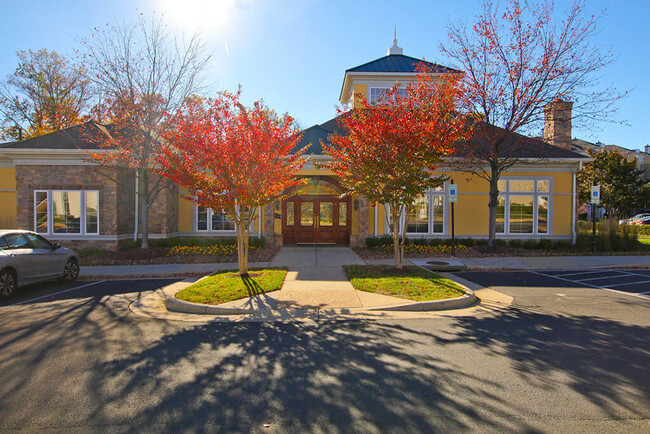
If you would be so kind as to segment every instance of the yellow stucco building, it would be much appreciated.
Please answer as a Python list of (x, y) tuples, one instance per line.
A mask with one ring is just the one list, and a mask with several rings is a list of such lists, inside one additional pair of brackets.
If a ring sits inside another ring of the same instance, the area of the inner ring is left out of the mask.
[[(116, 168), (102, 168), (87, 161), (86, 153), (96, 148), (86, 133), (97, 126), (91, 122), (64, 131), (0, 146), (0, 227), (35, 230), (54, 240), (78, 247), (97, 246), (115, 248), (129, 244), (139, 236), (136, 188), (137, 179), (131, 170)], [(559, 110), (549, 107), (545, 124), (545, 141), (529, 138), (525, 154), (501, 177), (499, 206), (497, 212), (497, 231), (500, 238), (576, 240), (576, 175), (586, 158), (570, 151), (570, 105)], [(368, 237), (380, 236), (388, 233), (384, 205), (370, 203), (362, 197), (345, 196), (335, 176), (318, 166), (329, 158), (322, 153), (322, 143), (327, 143), (329, 134), (340, 131), (336, 118), (304, 130), (301, 146), (310, 144), (311, 159), (298, 175), (308, 182), (294, 191), (289, 199), (271, 204), (259, 212), (252, 229), (253, 234), (277, 245), (315, 243), (363, 245)], [(198, 207), (186, 199), (187, 193), (168, 182), (151, 209), (149, 227), (151, 239), (181, 236), (213, 237), (235, 236), (234, 224), (226, 215)], [(364, 97), (373, 103), (397, 82), (404, 85), (416, 79), (415, 67), (420, 60), (408, 56), (394, 43), (385, 56), (346, 71), (339, 99), (340, 103), (352, 109), (358, 99)], [(488, 238), (488, 182), (468, 173), (454, 172), (450, 163), (444, 162), (437, 172), (454, 180), (458, 187), (458, 200), (455, 204), (455, 233), (457, 237)], [(406, 223), (407, 237), (430, 238), (447, 238), (452, 234), (448, 182), (440, 189), (429, 191), (418, 201)], [(434, 73), (446, 74), (459, 72), (444, 66), (429, 64)]]

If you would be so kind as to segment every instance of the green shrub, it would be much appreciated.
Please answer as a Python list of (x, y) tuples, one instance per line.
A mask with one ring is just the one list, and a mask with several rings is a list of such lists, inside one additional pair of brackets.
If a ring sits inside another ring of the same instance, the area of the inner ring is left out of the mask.
[[(643, 250), (644, 246), (638, 241), (639, 231), (639, 227), (635, 225), (619, 225), (617, 219), (604, 219), (597, 223), (596, 249), (601, 252), (616, 251), (634, 251)], [(576, 247), (586, 250), (591, 249), (592, 243), (592, 222), (579, 222)]]
[(475, 245), (478, 246), (488, 246), (489, 244), (489, 240), (485, 239), (479, 239), (481, 240), (476, 240)]
[(372, 237), (368, 237), (366, 240), (366, 246), (369, 248), (384, 248), (389, 245), (392, 246), (394, 241), (390, 235), (382, 235), (384, 236)]
[[(225, 246), (237, 246), (237, 239), (234, 237), (217, 237), (213, 238), (193, 237), (170, 237), (172, 238), (151, 240), (149, 244), (153, 247), (166, 247), (170, 248), (179, 246), (194, 247)], [(262, 248), (266, 247), (266, 242), (265, 238), (249, 237), (249, 246), (257, 248)]]
[(536, 249), (539, 247), (539, 243), (537, 240), (531, 239), (527, 239), (522, 243), (522, 247), (525, 249)]
[(496, 245), (500, 247), (508, 247), (508, 240), (502, 239), (497, 239), (496, 241)]
[(472, 247), (476, 245), (476, 241), (474, 239), (470, 238), (463, 238), (459, 240), (456, 241), (463, 244), (468, 247)]
[(523, 244), (523, 241), (518, 239), (511, 239), (513, 240), (509, 240), (508, 245), (509, 247), (514, 248), (521, 248)]
[(538, 243), (537, 244), (537, 248), (542, 249), (549, 249), (553, 248), (553, 241), (549, 239), (543, 238), (545, 239), (540, 239)]

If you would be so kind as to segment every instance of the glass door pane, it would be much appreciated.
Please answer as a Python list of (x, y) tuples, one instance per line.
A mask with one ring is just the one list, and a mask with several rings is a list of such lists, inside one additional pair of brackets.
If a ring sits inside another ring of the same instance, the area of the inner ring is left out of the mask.
[(302, 202), (300, 209), (300, 226), (313, 226), (314, 222), (314, 202)]
[(347, 224), (347, 203), (345, 202), (339, 202), (339, 227), (348, 225)]
[(319, 207), (319, 226), (324, 227), (329, 227), (333, 226), (333, 213), (334, 207), (333, 202), (320, 202)]
[(286, 203), (287, 210), (286, 217), (286, 225), (289, 226), (294, 226), (295, 217), (294, 216), (294, 202), (292, 201)]

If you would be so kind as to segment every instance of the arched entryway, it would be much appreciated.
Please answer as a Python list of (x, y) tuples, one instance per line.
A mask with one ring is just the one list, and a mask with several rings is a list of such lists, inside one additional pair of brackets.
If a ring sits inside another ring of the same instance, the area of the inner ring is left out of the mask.
[(329, 177), (309, 177), (306, 184), (297, 187), (289, 193), (290, 197), (282, 202), (282, 231), (284, 244), (310, 244), (314, 243), (329, 244), (349, 244), (350, 240), (351, 214), (350, 196), (340, 197), (343, 191), (336, 179)]

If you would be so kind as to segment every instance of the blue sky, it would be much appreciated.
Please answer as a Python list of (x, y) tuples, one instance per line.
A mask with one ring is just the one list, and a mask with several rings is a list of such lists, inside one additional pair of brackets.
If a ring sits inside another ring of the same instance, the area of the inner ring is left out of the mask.
[[(173, 28), (190, 33), (198, 27), (205, 41), (214, 52), (208, 75), (213, 90), (233, 90), (241, 83), (247, 103), (262, 98), (278, 112), (290, 112), (304, 128), (334, 117), (345, 70), (384, 55), (392, 40), (393, 20), (397, 20), (397, 36), (405, 54), (450, 66), (455, 66), (439, 52), (439, 44), (446, 39), (446, 25), (451, 20), (471, 21), (478, 11), (476, 0), (441, 1), (299, 0), (84, 0), (14, 1), (0, 0), (0, 15), (4, 18), (0, 33), (0, 77), (8, 76), (16, 67), (15, 51), (19, 50), (47, 48), (70, 56), (78, 46), (76, 38), (87, 35), (90, 28), (115, 22), (135, 20), (139, 14), (162, 13)], [(614, 84), (619, 90), (630, 90), (629, 97), (619, 102), (619, 118), (630, 124), (604, 123), (592, 130), (574, 130), (574, 137), (639, 149), (650, 142), (646, 100), (650, 95), (648, 72), (650, 53), (647, 18), (650, 14), (650, 2), (641, 0), (609, 1), (587, 0), (588, 12), (595, 13), (607, 8), (596, 43), (613, 50), (619, 60), (602, 73), (602, 82)], [(565, 9), (570, 1), (556, 0), (557, 9)]]

